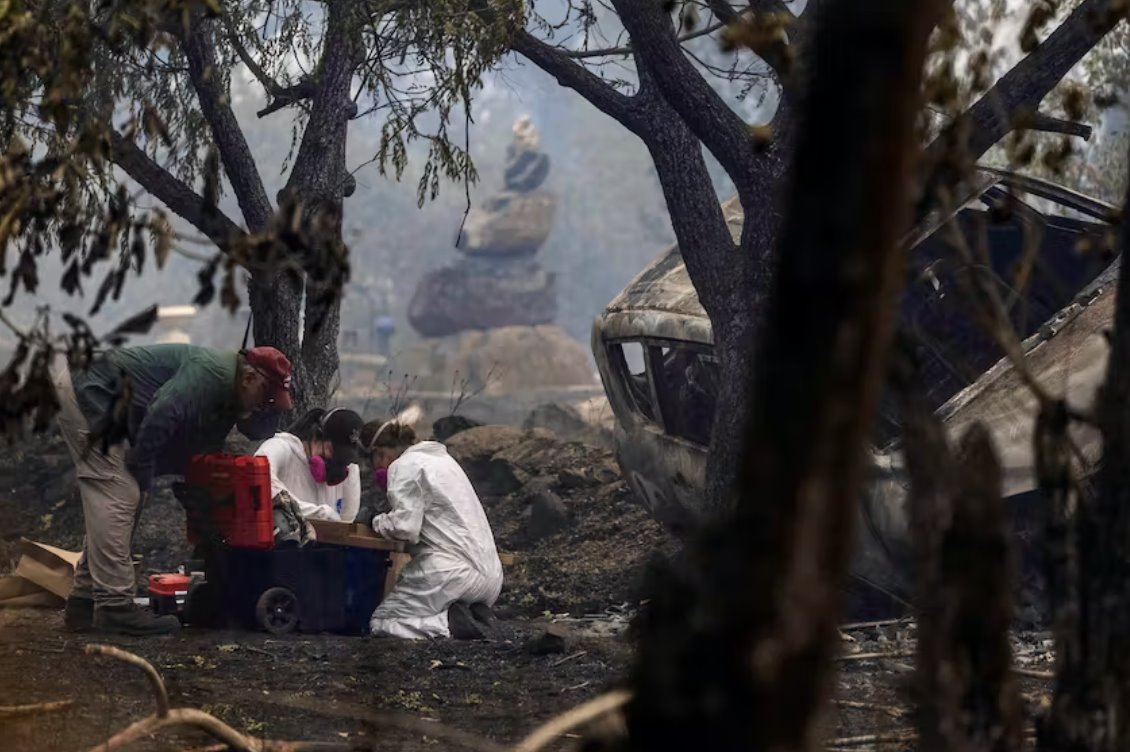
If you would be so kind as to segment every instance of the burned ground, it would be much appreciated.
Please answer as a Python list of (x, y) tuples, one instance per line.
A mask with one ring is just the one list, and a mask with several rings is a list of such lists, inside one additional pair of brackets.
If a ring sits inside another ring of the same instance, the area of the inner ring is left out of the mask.
[[(170, 638), (110, 640), (151, 660), (167, 680), (172, 705), (204, 709), (247, 733), (275, 738), (364, 742), (377, 737), (387, 750), (458, 749), (429, 728), (452, 727), (505, 743), (516, 741), (543, 721), (605, 690), (625, 675), (633, 653), (625, 631), (628, 616), (639, 606), (638, 577), (651, 557), (671, 554), (677, 547), (629, 493), (608, 450), (556, 439), (546, 431), (487, 426), (459, 433), (447, 440), (452, 454), (463, 463), (481, 493), (501, 550), (517, 553), (517, 562), (508, 568), (498, 610), (505, 619), (500, 640), (490, 643), (418, 642), (318, 635), (271, 636), (257, 633), (191, 630)], [(0, 737), (12, 752), (85, 749), (152, 711), (154, 701), (137, 669), (83, 653), (84, 645), (99, 639), (63, 633), (59, 611), (0, 609), (0, 706), (73, 699), (74, 705), (53, 715), (33, 718), (0, 718)], [(905, 692), (913, 643), (913, 627), (900, 623), (846, 629), (838, 705), (826, 721), (825, 735), (845, 748), (873, 748), (880, 739), (905, 739), (911, 722)], [(71, 548), (81, 544), (81, 515), (67, 452), (58, 437), (47, 436), (0, 454), (0, 567), (11, 568), (19, 536)], [(134, 551), (144, 557), (142, 570), (168, 570), (188, 555), (182, 511), (164, 485), (145, 506)], [(1013, 639), (1022, 667), (1044, 671), (1051, 662), (1046, 634), (1022, 632)], [(133, 748), (173, 751), (200, 747), (209, 741), (197, 732), (167, 731)], [(529, 647), (551, 620), (568, 631), (568, 638), (547, 655)], [(1049, 682), (1026, 677), (1031, 703), (1040, 702)], [(388, 713), (413, 725), (407, 729), (389, 725)], [(573, 749), (576, 739), (565, 739), (556, 748)], [(911, 746), (885, 742), (884, 750)]]

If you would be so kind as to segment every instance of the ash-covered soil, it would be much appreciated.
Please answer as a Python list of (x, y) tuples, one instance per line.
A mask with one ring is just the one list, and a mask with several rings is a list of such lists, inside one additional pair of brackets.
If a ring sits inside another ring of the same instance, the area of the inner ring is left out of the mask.
[[(152, 661), (167, 680), (172, 706), (204, 709), (242, 731), (268, 738), (367, 743), (378, 740), (380, 749), (408, 751), (465, 748), (442, 729), (453, 729), (512, 744), (545, 720), (605, 690), (626, 675), (633, 653), (623, 627), (640, 600), (639, 578), (650, 557), (672, 555), (678, 548), (632, 497), (607, 449), (560, 440), (546, 431), (486, 425), (457, 433), (446, 442), (478, 488), (501, 550), (516, 553), (497, 609), (505, 621), (500, 638), (490, 643), (423, 642), (314, 635), (269, 636), (265, 634), (188, 629), (170, 638), (109, 640)], [(99, 638), (66, 634), (58, 610), (0, 610), (0, 706), (73, 699), (71, 707), (48, 715), (19, 718), (0, 716), (0, 747), (11, 752), (87, 749), (153, 711), (153, 698), (138, 669), (83, 653), (84, 645)], [(820, 731), (830, 749), (914, 749), (908, 689), (913, 663), (914, 626), (906, 622), (845, 626), (835, 701)], [(69, 458), (59, 437), (46, 435), (0, 453), (0, 571), (13, 566), (20, 536), (74, 549), (81, 545), (82, 519)], [(135, 553), (144, 556), (143, 571), (168, 571), (187, 557), (183, 513), (165, 485), (160, 485), (144, 509), (135, 538)], [(1013, 640), (1030, 720), (1046, 700), (1052, 657), (1047, 633), (1017, 631)], [(130, 747), (139, 750), (204, 749), (212, 741), (196, 731), (165, 730)], [(546, 650), (543, 635), (550, 619), (567, 635)], [(562, 739), (549, 749), (578, 749), (578, 736)], [(249, 451), (245, 442), (231, 448)]]
[[(281, 638), (261, 634), (187, 630), (173, 637), (108, 641), (151, 660), (167, 682), (171, 706), (203, 709), (243, 732), (265, 738), (331, 742), (348, 741), (391, 752), (470, 749), (448, 732), (464, 732), (502, 744), (515, 743), (544, 721), (616, 685), (630, 667), (631, 647), (623, 636), (597, 636), (597, 630), (573, 621), (558, 652), (543, 654), (528, 647), (529, 640), (543, 633), (543, 623), (522, 619), (509, 621), (506, 639), (494, 643), (434, 642), (293, 635)], [(85, 645), (98, 639), (64, 634), (58, 611), (0, 611), (0, 707), (71, 699), (74, 704), (56, 713), (20, 718), (0, 716), (0, 734), (5, 752), (88, 750), (155, 709), (152, 695), (139, 669), (106, 658), (84, 655)], [(911, 623), (845, 626), (834, 699), (820, 730), (827, 749), (914, 750), (909, 690), (915, 629)], [(1016, 633), (1013, 644), (1028, 724), (1048, 701), (1052, 658), (1047, 633)], [(140, 751), (204, 749), (214, 741), (198, 731), (166, 729), (129, 747)], [(548, 747), (553, 750), (578, 750), (582, 734), (573, 734)]]
[[(636, 586), (649, 556), (670, 554), (677, 546), (629, 492), (609, 450), (574, 442), (562, 442), (545, 430), (528, 431), (506, 426), (483, 426), (448, 438), (452, 454), (463, 463), (480, 494), (501, 550), (517, 554), (517, 564), (507, 568), (500, 610), (511, 615), (600, 612), (611, 606), (634, 605), (640, 600)], [(74, 470), (62, 439), (53, 432), (0, 451), (0, 574), (15, 566), (19, 538), (24, 537), (75, 551), (81, 548), (83, 532), (81, 502), (74, 483)], [(172, 571), (189, 556), (183, 510), (170, 491), (170, 479), (161, 479), (145, 503), (134, 539), (134, 554), (143, 558), (138, 572), (142, 581), (149, 572)], [(558, 525), (546, 526), (530, 512), (539, 497), (556, 499), (566, 513)], [(228, 449), (238, 452), (253, 452), (253, 445), (234, 436)]]

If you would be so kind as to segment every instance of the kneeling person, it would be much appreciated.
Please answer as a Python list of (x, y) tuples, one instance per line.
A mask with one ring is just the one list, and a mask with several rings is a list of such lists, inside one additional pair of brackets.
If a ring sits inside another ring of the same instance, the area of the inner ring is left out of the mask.
[(387, 493), (391, 511), (373, 517), (372, 529), (387, 538), (409, 542), (412, 559), (370, 619), (372, 634), (409, 638), (457, 637), (466, 638), (483, 637), (482, 623), (490, 621), (489, 608), (497, 600), (502, 584), (502, 569), (492, 532), (480, 501), (465, 473), (440, 442), (430, 441), (417, 442), (413, 428), (393, 422), (365, 424), (360, 442), (371, 454), (375, 483), (387, 475)]
[(307, 519), (353, 522), (360, 506), (360, 472), (357, 464), (359, 435), (364, 420), (354, 411), (337, 408), (327, 411), (320, 409), (311, 410), (285, 431), (277, 434), (263, 443), (256, 452), (256, 456), (266, 457), (270, 463), (272, 497), (274, 506), (276, 544), (294, 543), (305, 544), (311, 537)]

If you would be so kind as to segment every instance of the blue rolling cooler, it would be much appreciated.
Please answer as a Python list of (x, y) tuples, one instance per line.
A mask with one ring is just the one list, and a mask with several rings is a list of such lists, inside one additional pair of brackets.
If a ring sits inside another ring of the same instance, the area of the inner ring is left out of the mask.
[(190, 623), (218, 623), (228, 627), (265, 630), (277, 634), (296, 631), (308, 633), (325, 632), (344, 634), (363, 634), (367, 632), (370, 616), (382, 599), (385, 577), (391, 562), (388, 551), (317, 543), (301, 548), (261, 550), (220, 546), (207, 564), (205, 593), (190, 594), (186, 616)]

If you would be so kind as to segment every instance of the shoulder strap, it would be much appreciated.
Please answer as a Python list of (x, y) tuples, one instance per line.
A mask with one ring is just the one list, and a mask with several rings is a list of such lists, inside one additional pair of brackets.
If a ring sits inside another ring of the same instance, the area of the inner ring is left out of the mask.
[(251, 332), (253, 313), (249, 311), (249, 314), (240, 350), (240, 352), (246, 352)]

